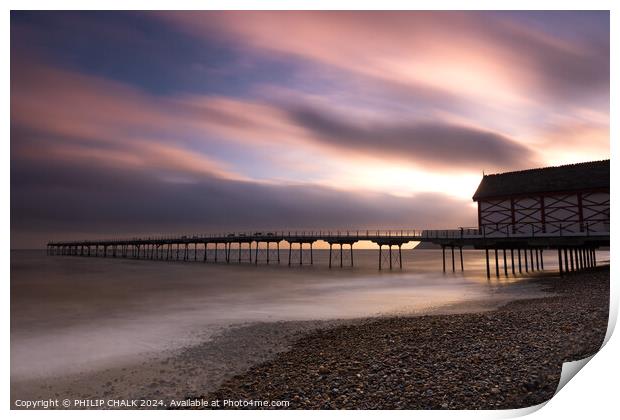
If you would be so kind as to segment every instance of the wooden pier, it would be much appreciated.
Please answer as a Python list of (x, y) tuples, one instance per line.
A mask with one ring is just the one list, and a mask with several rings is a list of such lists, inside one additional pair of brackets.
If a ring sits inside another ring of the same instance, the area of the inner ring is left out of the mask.
[(514, 275), (544, 270), (545, 251), (556, 250), (560, 275), (596, 266), (596, 248), (609, 245), (609, 230), (592, 232), (588, 229), (566, 232), (560, 227), (556, 234), (543, 234), (544, 229), (531, 229), (532, 234), (514, 233), (509, 229), (494, 226), (488, 230), (484, 228), (463, 228), (448, 230), (382, 230), (236, 232), (217, 234), (189, 235), (166, 237), (48, 242), (47, 255), (65, 255), (89, 257), (124, 258), (171, 261), (197, 261), (214, 263), (281, 264), (281, 245), (288, 246), (287, 266), (314, 264), (314, 244), (318, 241), (323, 241), (329, 245), (329, 268), (335, 267), (354, 266), (354, 245), (361, 241), (370, 241), (378, 246), (378, 269), (403, 269), (403, 246), (410, 242), (430, 242), (441, 246), (443, 258), (443, 272), (447, 272), (446, 259), (448, 250), (451, 272), (458, 270), (454, 251), (458, 251), (458, 269), (464, 270), (463, 246), (485, 250), (487, 276)]

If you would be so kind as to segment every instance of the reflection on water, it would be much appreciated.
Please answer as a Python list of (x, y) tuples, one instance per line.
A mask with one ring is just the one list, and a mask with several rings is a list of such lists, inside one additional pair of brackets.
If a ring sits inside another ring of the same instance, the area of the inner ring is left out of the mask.
[[(258, 321), (346, 318), (424, 310), (446, 304), (485, 298), (502, 292), (504, 286), (519, 279), (514, 277), (487, 280), (485, 276), (484, 252), (464, 250), (465, 272), (460, 273), (458, 255), (455, 255), (457, 272), (452, 274), (449, 251), (446, 274), (441, 273), (441, 250), (403, 250), (403, 270), (378, 270), (378, 252), (374, 250), (355, 250), (355, 267), (328, 269), (328, 251), (314, 250), (314, 266), (286, 266), (289, 251), (282, 251), (281, 265), (219, 264), (196, 262), (191, 263), (72, 257), (48, 257), (39, 251), (11, 251), (11, 378), (15, 379), (74, 372), (136, 357), (141, 353), (184, 346), (230, 324)], [(549, 252), (544, 267), (553, 270), (557, 265)], [(511, 289), (511, 293), (533, 293), (532, 286)], [(608, 253), (598, 257), (608, 258)]]

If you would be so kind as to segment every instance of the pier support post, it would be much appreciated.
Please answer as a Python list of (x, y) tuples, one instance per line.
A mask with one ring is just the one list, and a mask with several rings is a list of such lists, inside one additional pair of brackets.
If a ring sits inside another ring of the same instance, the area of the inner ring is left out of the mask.
[(382, 268), (382, 246), (380, 243), (379, 248), (379, 270), (383, 269)]
[(587, 251), (585, 247), (582, 248), (582, 253), (584, 269), (586, 269), (588, 267), (587, 264)]
[(258, 263), (258, 255), (259, 247), (259, 243), (257, 240), (256, 244), (255, 255), (255, 265), (259, 264)]
[(292, 248), (292, 244), (293, 243), (289, 242), (289, 247), (288, 264), (289, 268), (291, 265), (291, 260)]
[(332, 266), (332, 251), (333, 245), (331, 242), (329, 245), (329, 266), (330, 270)]
[(313, 244), (314, 243), (310, 242), (310, 264), (313, 265)]
[(568, 274), (569, 270), (568, 253), (567, 249), (565, 248), (563, 249), (564, 259), (564, 268), (566, 273)]
[[(399, 266), (402, 271), (402, 254), (401, 247), (402, 249), (402, 244), (400, 244), (398, 245), (399, 251)], [(352, 245), (351, 246), (352, 248)]]
[(443, 266), (443, 270), (444, 274), (446, 272), (445, 261), (445, 247), (446, 246), (442, 245), (442, 259), (443, 263), (442, 268)]
[(455, 266), (454, 251), (454, 247), (452, 244), (451, 248), (451, 252), (452, 266), (452, 271), (454, 274), (455, 270)]
[(499, 277), (499, 266), (498, 249), (496, 248), (494, 249), (495, 259), (495, 265), (496, 277)]
[(525, 270), (527, 274), (529, 272), (528, 263), (528, 255), (527, 249), (524, 249), (524, 260)]
[(582, 256), (583, 268), (586, 269), (587, 267), (587, 261), (586, 248), (584, 247), (582, 247)]
[(588, 261), (587, 248), (585, 247), (584, 246), (583, 251), (584, 265), (584, 269), (587, 269), (589, 266)]
[(584, 246), (582, 249), (582, 256), (583, 264), (583, 268), (586, 269), (588, 268), (587, 259), (587, 250)]
[(522, 274), (522, 269), (521, 254), (521, 250), (522, 249), (518, 248), (518, 268), (519, 274)]
[(392, 246), (390, 243), (389, 248), (389, 256), (390, 262), (389, 267), (390, 265), (390, 270), (392, 270)]
[(461, 246), (459, 246), (460, 260), (461, 271), (464, 271), (463, 254), (463, 247)]
[(489, 249), (487, 248), (485, 248), (486, 264), (486, 268), (487, 278), (490, 278), (490, 272), (489, 255)]
[(544, 262), (543, 253), (543, 249), (540, 249), (540, 256), (541, 270), (544, 270)]
[(535, 250), (536, 260), (536, 270), (538, 271), (540, 270), (539, 259), (539, 253), (538, 249)]
[(515, 274), (515, 264), (514, 255), (514, 251), (511, 247), (510, 251), (511, 259), (511, 270), (513, 277)]
[(352, 267), (354, 266), (353, 259), (353, 243), (351, 243), (350, 246), (350, 266)]
[(506, 254), (506, 250), (504, 247), (503, 252), (503, 261), (504, 273), (507, 278), (508, 275), (507, 258)]
[(572, 246), (569, 250), (570, 260), (570, 271), (573, 272), (575, 271), (574, 262), (573, 253), (573, 249)]
[(579, 247), (575, 247), (574, 249), (575, 257), (575, 270), (578, 271), (581, 269), (580, 264), (580, 249)]
[[(301, 241), (299, 244), (299, 264), (300, 266), (303, 265), (303, 245)], [(341, 265), (342, 267), (342, 262)]]
[(277, 261), (279, 265), (280, 263), (280, 252), (279, 245), (280, 241), (276, 242), (277, 248)]

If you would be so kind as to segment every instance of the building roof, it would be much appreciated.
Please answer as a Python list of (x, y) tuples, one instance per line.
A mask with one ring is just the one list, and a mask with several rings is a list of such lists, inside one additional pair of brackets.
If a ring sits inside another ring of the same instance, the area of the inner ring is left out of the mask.
[(604, 160), (566, 165), (488, 175), (484, 175), (473, 197), (474, 202), (484, 198), (496, 198), (517, 195), (524, 195), (538, 193), (577, 191), (599, 189), (609, 189), (610, 183), (610, 160)]

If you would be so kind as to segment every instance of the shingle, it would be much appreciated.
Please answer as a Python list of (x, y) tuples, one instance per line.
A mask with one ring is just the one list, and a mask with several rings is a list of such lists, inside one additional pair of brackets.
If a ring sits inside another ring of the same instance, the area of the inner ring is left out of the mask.
[(610, 160), (604, 160), (566, 165), (488, 175), (484, 176), (473, 197), (474, 202), (484, 198), (496, 198), (517, 195), (524, 195), (537, 193), (562, 192), (603, 189), (609, 189), (610, 183)]

